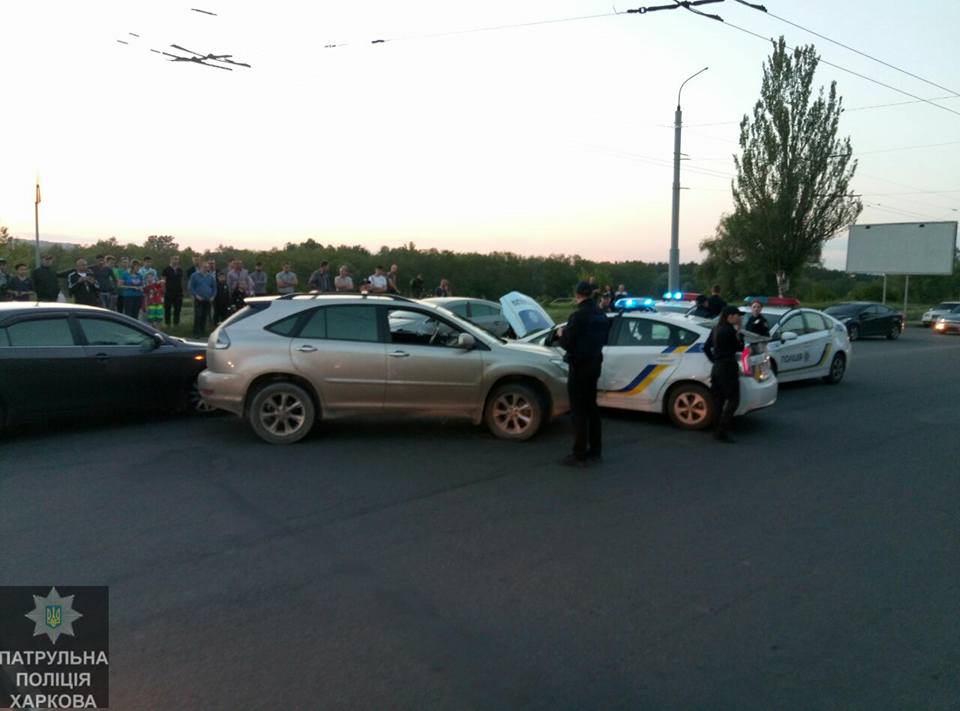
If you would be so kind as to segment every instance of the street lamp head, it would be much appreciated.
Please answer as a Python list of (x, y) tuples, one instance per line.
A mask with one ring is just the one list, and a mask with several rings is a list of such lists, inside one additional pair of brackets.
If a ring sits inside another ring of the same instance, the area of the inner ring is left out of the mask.
[(680, 96), (683, 88), (686, 83), (700, 74), (708, 70), (710, 68), (707, 66), (692, 75), (686, 79), (682, 83), (678, 91), (677, 109), (680, 110)]

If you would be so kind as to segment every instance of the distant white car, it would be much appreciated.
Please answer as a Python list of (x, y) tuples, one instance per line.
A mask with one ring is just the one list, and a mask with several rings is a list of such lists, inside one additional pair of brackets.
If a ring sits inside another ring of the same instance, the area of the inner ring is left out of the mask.
[(421, 300), (427, 303), (431, 303), (444, 308), (469, 321), (498, 337), (504, 337), (510, 328), (508, 321), (504, 318), (500, 304), (482, 299), (462, 297), (432, 297)]
[[(702, 350), (710, 331), (708, 327), (679, 315), (644, 311), (626, 311), (609, 315), (611, 326), (609, 341), (603, 352), (603, 364), (598, 389), (598, 402), (601, 406), (666, 414), (675, 425), (684, 429), (701, 429), (710, 425), (717, 413), (709, 387), (711, 365)], [(766, 339), (752, 337), (741, 355), (740, 402), (737, 415), (773, 405), (777, 399), (778, 384), (768, 356)], [(510, 320), (515, 332), (525, 334), (520, 341), (552, 346), (556, 327), (548, 314), (531, 299), (516, 293), (504, 307), (504, 315)], [(525, 323), (549, 324), (538, 330), (527, 332)], [(527, 314), (523, 318), (516, 311)]]
[(928, 327), (934, 325), (939, 318), (943, 317), (952, 312), (960, 306), (960, 302), (952, 301), (943, 302), (933, 307), (924, 313), (921, 320), (922, 325)]

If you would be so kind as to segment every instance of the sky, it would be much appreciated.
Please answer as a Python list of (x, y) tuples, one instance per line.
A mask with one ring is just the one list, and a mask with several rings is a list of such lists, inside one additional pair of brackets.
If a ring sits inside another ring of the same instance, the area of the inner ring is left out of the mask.
[[(264, 249), (312, 238), (324, 243), (398, 246), (528, 254), (578, 254), (588, 259), (666, 261), (670, 236), (674, 111), (680, 82), (705, 66), (710, 67), (683, 89), (680, 261), (700, 260), (699, 244), (731, 207), (730, 187), (740, 119), (755, 104), (770, 43), (731, 28), (730, 23), (770, 38), (784, 34), (789, 45), (815, 43), (823, 59), (923, 98), (952, 96), (937, 102), (955, 114), (821, 63), (815, 83), (837, 82), (846, 107), (840, 134), (850, 136), (860, 165), (853, 186), (867, 204), (859, 223), (957, 219), (960, 211), (960, 79), (955, 52), (960, 2), (916, 0), (909, 6), (874, 0), (766, 0), (769, 11), (946, 87), (931, 86), (730, 0), (703, 8), (728, 20), (722, 24), (683, 10), (628, 14), (437, 37), (423, 35), (610, 13), (640, 6), (601, 0), (490, 0), (480, 3), (452, 0), (273, 2), (194, 0), (192, 5), (169, 0), (34, 1), (0, 3), (3, 120), (0, 135), (0, 222), (16, 236), (33, 237), (34, 180), (41, 181), (40, 238), (85, 243), (108, 237), (140, 243), (150, 234), (172, 234), (182, 246)], [(228, 72), (188, 63), (172, 63), (149, 49), (168, 50), (172, 43), (203, 53), (228, 53), (253, 66)], [(843, 267), (846, 243), (842, 237), (827, 243), (826, 265)]]

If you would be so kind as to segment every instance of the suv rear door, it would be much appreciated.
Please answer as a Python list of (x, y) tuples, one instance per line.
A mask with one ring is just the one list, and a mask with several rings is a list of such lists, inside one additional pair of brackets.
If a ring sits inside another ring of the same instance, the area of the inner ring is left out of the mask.
[(326, 305), (314, 309), (299, 322), (299, 327), (290, 341), (290, 356), (295, 369), (313, 384), (321, 399), (324, 408), (330, 410), (348, 410), (377, 411), (383, 409), (386, 383), (386, 346), (382, 339), (376, 305)]

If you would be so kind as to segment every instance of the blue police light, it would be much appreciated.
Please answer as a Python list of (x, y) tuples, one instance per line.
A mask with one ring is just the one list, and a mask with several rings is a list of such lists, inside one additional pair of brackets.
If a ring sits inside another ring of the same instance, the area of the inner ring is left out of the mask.
[(664, 300), (670, 300), (673, 298), (673, 294), (670, 292), (665, 292), (663, 295)]
[(641, 311), (654, 310), (653, 306), (654, 302), (653, 299), (621, 298), (614, 302), (614, 309), (620, 311), (628, 311), (637, 310)]
[(678, 291), (673, 294), (673, 298), (676, 300), (682, 300), (683, 296), (683, 292)]

